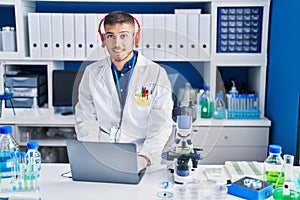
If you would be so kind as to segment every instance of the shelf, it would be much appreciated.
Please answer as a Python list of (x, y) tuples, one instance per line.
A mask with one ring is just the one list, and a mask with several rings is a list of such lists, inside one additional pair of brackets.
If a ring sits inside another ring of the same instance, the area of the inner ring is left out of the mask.
[(198, 118), (193, 124), (193, 126), (197, 127), (206, 126), (223, 127), (221, 126), (228, 127), (269, 127), (271, 126), (271, 122), (269, 119), (265, 118), (260, 119), (256, 120), (231, 120), (225, 119), (227, 120), (208, 119), (200, 119)]
[[(66, 145), (66, 141), (69, 139), (45, 139), (37, 140), (39, 139), (34, 139), (35, 142), (36, 140), (39, 144), (39, 146), (44, 146), (59, 147), (65, 147)], [(26, 146), (26, 142), (19, 142), (19, 145), (22, 146)]]
[[(88, 1), (82, 0), (26, 0), (24, 1), (37, 2), (37, 1), (44, 2), (87, 2), (85, 3), (92, 2), (99, 2), (116, 3), (120, 2), (124, 3), (124, 1), (122, 0), (86, 0)], [(181, 2), (182, 4), (182, 0), (126, 0), (126, 2), (130, 3), (130, 2), (134, 3), (145, 2), (157, 2), (164, 3), (177, 2)], [(211, 0), (187, 0), (183, 2), (211, 2)]]
[(36, 115), (34, 111), (27, 109), (16, 110), (16, 116), (14, 116), (11, 109), (6, 109), (6, 113), (2, 113), (3, 118), (0, 118), (0, 124), (15, 124), (19, 126), (32, 126), (59, 127), (74, 127), (75, 120), (74, 119), (74, 115), (64, 116), (60, 114), (54, 114), (49, 111), (46, 109), (40, 109), (40, 114)]

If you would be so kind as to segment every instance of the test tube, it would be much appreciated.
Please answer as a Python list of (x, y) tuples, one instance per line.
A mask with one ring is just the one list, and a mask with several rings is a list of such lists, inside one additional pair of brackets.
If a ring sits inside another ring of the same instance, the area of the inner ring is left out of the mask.
[(27, 184), (28, 180), (27, 168), (26, 163), (26, 154), (25, 152), (21, 152), (21, 158), (20, 165), (21, 175), (23, 179), (24, 190), (27, 190), (28, 188), (28, 182)]

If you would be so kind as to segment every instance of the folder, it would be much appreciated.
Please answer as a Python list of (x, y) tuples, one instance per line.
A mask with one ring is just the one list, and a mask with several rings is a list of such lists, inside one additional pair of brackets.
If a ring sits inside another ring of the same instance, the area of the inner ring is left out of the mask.
[(166, 59), (175, 59), (176, 57), (176, 15), (174, 14), (165, 14), (165, 47), (166, 53), (165, 55)]
[[(138, 51), (142, 52), (143, 44), (142, 30), (141, 29), (140, 36), (140, 40), (138, 46), (139, 47), (135, 47)], [(142, 14), (132, 14), (132, 16), (136, 18), (136, 19), (140, 24), (141, 28), (143, 27), (142, 20)], [(138, 28), (136, 21), (135, 24), (135, 32), (137, 32)]]
[(85, 50), (86, 45), (85, 40), (85, 14), (77, 13), (75, 15), (74, 13), (75, 33), (75, 57), (78, 58), (83, 58), (87, 57), (85, 55), (86, 48)]
[(195, 59), (199, 58), (199, 16), (201, 15), (197, 14), (188, 14), (187, 17), (188, 18), (187, 23), (187, 35), (188, 39), (187, 44), (187, 55), (188, 59)]
[(52, 29), (52, 57), (55, 58), (63, 58), (63, 17), (62, 13), (52, 13), (51, 18), (51, 22), (52, 26), (51, 31)]
[(41, 57), (46, 58), (52, 58), (52, 40), (51, 33), (52, 35), (51, 24), (51, 14), (49, 13), (40, 13), (40, 29), (41, 47)]
[(40, 24), (39, 13), (28, 13), (28, 23), (29, 39), (30, 53), (30, 57), (36, 58), (40, 58), (41, 56), (40, 36)]
[(99, 36), (98, 33), (98, 27), (97, 14), (92, 13), (90, 14), (86, 14), (85, 18), (86, 22), (85, 24), (86, 36), (86, 57), (89, 59), (97, 59), (98, 54), (97, 51), (97, 40)]
[(74, 48), (75, 42), (74, 43), (75, 37), (75, 33), (74, 18), (74, 14), (70, 13), (63, 13), (63, 32), (64, 38), (63, 36), (64, 42), (64, 57), (67, 58), (75, 58), (75, 46)]
[(154, 17), (154, 54), (154, 58), (157, 59), (165, 59), (165, 15), (163, 14), (155, 14)]
[(176, 14), (176, 52), (177, 58), (183, 59), (187, 59), (187, 14)]
[(210, 45), (211, 39), (210, 40), (211, 35), (211, 30), (210, 32), (211, 26), (211, 22), (210, 24), (211, 19), (211, 15), (209, 14), (201, 14), (200, 17), (200, 40), (199, 38), (200, 46), (200, 58), (203, 59), (208, 59), (210, 58), (211, 44)]
[(153, 14), (142, 14), (142, 16), (143, 22), (142, 20), (143, 26), (142, 32), (143, 40), (143, 45), (142, 49), (143, 55), (149, 59), (153, 59), (154, 57), (154, 18)]
[[(98, 51), (97, 59), (101, 60), (102, 59), (106, 58), (108, 54), (107, 50), (105, 49), (107, 48), (102, 46), (102, 42), (100, 36), (97, 31), (97, 53)], [(96, 22), (95, 27), (98, 28), (99, 22), (108, 14), (103, 13), (99, 13), (98, 15), (97, 13), (97, 18)], [(104, 32), (104, 22), (103, 22), (101, 27), (103, 28), (101, 30), (103, 34)]]

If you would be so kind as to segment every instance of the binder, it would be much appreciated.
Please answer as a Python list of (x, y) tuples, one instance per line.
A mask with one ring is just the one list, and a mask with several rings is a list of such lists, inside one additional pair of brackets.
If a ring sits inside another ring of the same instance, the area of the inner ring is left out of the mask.
[(201, 10), (203, 9), (199, 9), (198, 8), (194, 9), (175, 9), (174, 12), (176, 14), (199, 14), (197, 15), (201, 14)]
[(62, 13), (52, 13), (51, 18), (51, 22), (52, 26), (51, 31), (52, 29), (52, 54), (53, 58), (63, 58), (63, 18)]
[(30, 53), (30, 57), (36, 58), (40, 58), (41, 56), (40, 36), (40, 22), (39, 13), (28, 13), (28, 23), (29, 39)]
[(183, 59), (187, 59), (187, 14), (176, 14), (176, 52), (177, 58)]
[(199, 41), (200, 45), (200, 58), (203, 59), (208, 59), (210, 58), (211, 44), (210, 45), (211, 39), (210, 40), (211, 35), (211, 30), (210, 32), (211, 27), (210, 18), (211, 18), (211, 14), (201, 14), (200, 17), (200, 37)]
[[(97, 34), (97, 59), (103, 59), (107, 57), (108, 53), (106, 49), (107, 48), (102, 46), (102, 42), (100, 37), (98, 33), (99, 32), (96, 32)], [(97, 13), (97, 18), (96, 22), (95, 27), (98, 28), (99, 22), (108, 14), (103, 13), (99, 13), (98, 15)], [(104, 32), (104, 23), (102, 23), (102, 28), (101, 30), (103, 34)], [(98, 31), (98, 29), (96, 30)]]
[(154, 57), (154, 18), (153, 14), (142, 14), (142, 16), (143, 22), (142, 20), (143, 27), (142, 31), (143, 39), (143, 45), (142, 49), (143, 55), (149, 59), (153, 59)]
[(74, 19), (74, 14), (70, 13), (63, 13), (63, 32), (64, 38), (63, 36), (64, 46), (64, 57), (67, 58), (75, 58), (75, 47), (74, 49), (75, 41), (74, 43), (75, 38), (75, 34)]
[(52, 41), (51, 36), (52, 32), (51, 27), (51, 14), (49, 13), (40, 13), (40, 30), (41, 36), (40, 34), (41, 42), (41, 57), (46, 58), (52, 58)]
[(85, 40), (85, 14), (84, 14), (76, 13), (78, 14), (74, 14), (75, 26), (75, 57), (78, 58), (83, 58), (87, 57), (85, 55), (86, 48), (85, 50), (86, 45)]
[(86, 57), (89, 59), (97, 59), (98, 54), (97, 51), (97, 40), (99, 36), (98, 33), (98, 27), (97, 14), (93, 13), (89, 14), (86, 14), (85, 18), (86, 22), (85, 24), (86, 36)]
[(163, 14), (155, 14), (154, 17), (154, 28), (155, 26), (154, 33), (154, 58), (157, 59), (165, 59), (165, 15)]
[(165, 14), (165, 48), (166, 52), (165, 55), (166, 59), (175, 59), (176, 57), (176, 15), (174, 14)]
[(188, 14), (187, 17), (188, 18), (187, 23), (187, 35), (188, 39), (187, 44), (187, 55), (188, 59), (195, 59), (199, 58), (199, 16), (201, 15), (197, 14)]

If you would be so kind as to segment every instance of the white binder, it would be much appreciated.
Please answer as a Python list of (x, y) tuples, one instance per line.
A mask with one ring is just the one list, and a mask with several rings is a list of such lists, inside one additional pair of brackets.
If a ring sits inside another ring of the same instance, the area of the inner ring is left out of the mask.
[(177, 58), (183, 59), (187, 59), (187, 14), (176, 14), (176, 36), (176, 50)]
[(163, 14), (155, 14), (154, 17), (154, 28), (155, 26), (154, 33), (154, 58), (157, 59), (165, 59), (165, 15)]
[(97, 14), (91, 13), (92, 14), (87, 13), (85, 18), (86, 22), (85, 24), (86, 36), (86, 57), (89, 59), (97, 59), (98, 54), (97, 51), (97, 40), (99, 36), (98, 31), (98, 27)]
[(75, 33), (74, 18), (74, 14), (70, 13), (64, 13), (63, 16), (63, 20), (64, 40), (64, 57), (67, 58), (74, 58), (75, 56), (75, 46), (74, 48), (75, 42), (74, 43), (75, 37)]
[(208, 59), (210, 58), (211, 44), (210, 45), (211, 39), (210, 40), (211, 35), (210, 32), (211, 34), (210, 28), (211, 30), (211, 25), (210, 21), (211, 15), (209, 14), (201, 14), (200, 17), (200, 40), (200, 58), (203, 59)]
[(143, 40), (143, 44), (142, 51), (143, 55), (149, 59), (153, 59), (154, 57), (154, 18), (153, 14), (142, 14), (142, 16), (143, 22), (142, 20), (143, 26), (142, 32)]
[(52, 58), (52, 39), (51, 34), (52, 36), (51, 23), (51, 14), (49, 13), (40, 13), (40, 30), (41, 36), (41, 57), (46, 58)]
[(41, 56), (40, 36), (40, 24), (39, 13), (28, 13), (28, 22), (29, 40), (30, 52), (30, 56), (34, 58), (40, 58)]
[(85, 50), (86, 45), (85, 40), (85, 14), (77, 13), (75, 15), (74, 13), (75, 27), (75, 57), (78, 58), (83, 58), (87, 57), (85, 55), (86, 48)]
[(52, 13), (51, 18), (52, 28), (52, 54), (53, 58), (63, 58), (63, 22), (63, 18), (62, 13)]
[[(97, 53), (98, 51), (97, 59), (100, 60), (106, 58), (106, 57), (108, 54), (107, 50), (105, 49), (107, 48), (102, 46), (102, 42), (99, 34), (97, 33), (99, 32), (96, 32), (97, 36)], [(103, 13), (99, 13), (98, 15), (97, 13), (97, 18), (96, 22), (95, 27), (98, 28), (99, 22), (108, 14)], [(104, 33), (104, 20), (101, 27), (102, 27), (102, 33)]]
[(166, 22), (165, 25), (165, 42), (166, 56), (165, 54), (166, 59), (175, 59), (176, 57), (176, 15), (174, 14), (166, 14), (165, 17)]
[(198, 14), (188, 14), (187, 17), (188, 18), (187, 25), (187, 34), (188, 38), (187, 45), (187, 58), (190, 59), (195, 59), (199, 58), (199, 18), (200, 15)]

